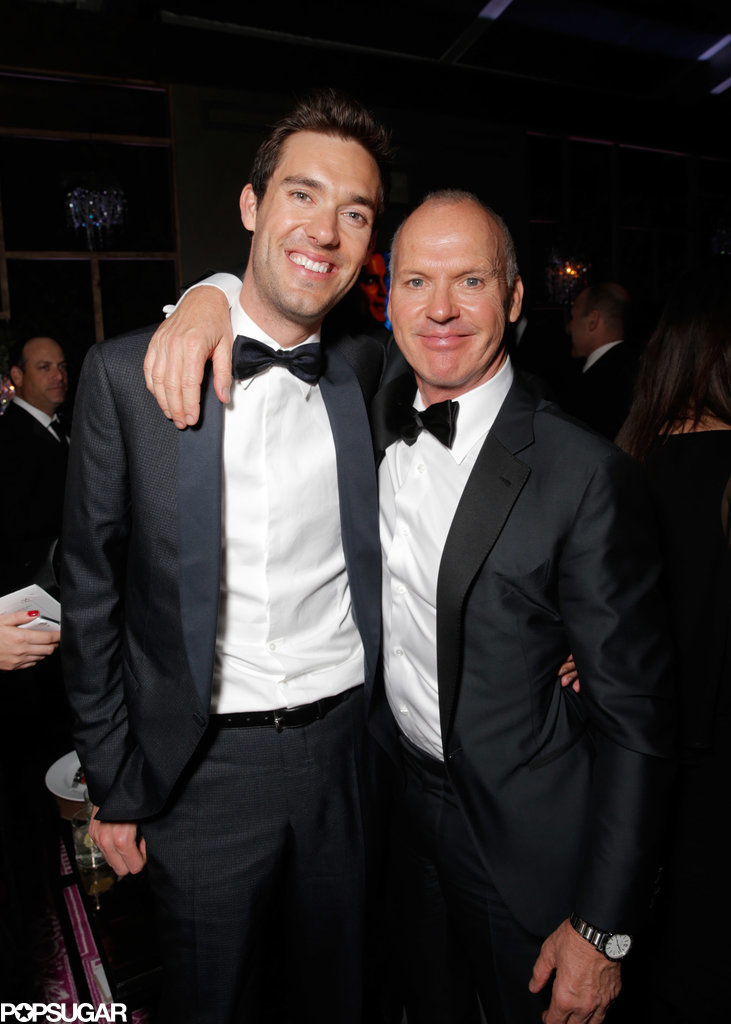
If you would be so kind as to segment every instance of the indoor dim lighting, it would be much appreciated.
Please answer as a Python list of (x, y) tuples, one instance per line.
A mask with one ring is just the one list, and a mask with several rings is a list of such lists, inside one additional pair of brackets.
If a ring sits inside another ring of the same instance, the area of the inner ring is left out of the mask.
[(90, 189), (79, 187), (67, 194), (66, 201), (69, 223), (77, 230), (85, 230), (89, 252), (104, 247), (105, 233), (123, 224), (126, 211), (126, 199), (123, 191), (117, 188), (105, 189)]
[(9, 376), (0, 376), (0, 416), (4, 413), (11, 400), (13, 399), (15, 392), (15, 388)]
[(561, 255), (554, 249), (550, 254), (545, 274), (547, 297), (552, 304), (563, 305), (570, 303), (579, 291), (587, 286), (591, 264), (582, 259), (573, 257), (567, 258)]

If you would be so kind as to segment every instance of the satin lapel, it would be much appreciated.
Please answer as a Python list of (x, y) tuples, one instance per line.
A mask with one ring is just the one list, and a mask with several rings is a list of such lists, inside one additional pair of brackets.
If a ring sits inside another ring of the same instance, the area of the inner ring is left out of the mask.
[(380, 640), (380, 583), (381, 577), (376, 474), (370, 430), (362, 392), (352, 369), (342, 354), (334, 347), (327, 352), (327, 368), (319, 383), (331, 426), (336, 452), (342, 540), (356, 624), (364, 644), (368, 676), (372, 678), (376, 665)]
[(387, 447), (400, 436), (394, 429), (392, 422), (396, 407), (405, 404), (411, 407), (416, 393), (416, 382), (412, 371), (392, 338), (389, 344), (386, 364), (379, 387), (371, 403), (369, 412), (375, 453), (377, 464), (381, 461)]
[(474, 578), (493, 547), (530, 473), (530, 468), (515, 457), (491, 432), (487, 436), (461, 498), (446, 541), (440, 565), (437, 587), (437, 661), (441, 726), (447, 754), (446, 738), (450, 730), (461, 664), (463, 609), (465, 598)]
[(177, 477), (179, 586), (182, 628), (188, 662), (204, 713), (208, 712), (214, 660), (220, 585), (221, 540), (222, 446), (223, 407), (213, 392), (212, 377), (209, 373), (203, 389), (199, 426), (181, 431), (178, 438), (178, 472)]
[(373, 443), (377, 461), (379, 465), (387, 447), (401, 437), (396, 425), (403, 420), (399, 413), (403, 407), (412, 408), (416, 391), (416, 384), (413, 374), (410, 370), (381, 386), (375, 396), (371, 405), (370, 415), (372, 427)]

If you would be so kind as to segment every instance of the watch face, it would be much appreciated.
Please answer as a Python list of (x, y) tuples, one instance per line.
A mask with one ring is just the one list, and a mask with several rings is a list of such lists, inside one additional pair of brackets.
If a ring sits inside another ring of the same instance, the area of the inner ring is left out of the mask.
[(607, 939), (604, 951), (607, 957), (613, 960), (622, 959), (628, 952), (631, 946), (631, 936), (624, 934), (613, 934)]

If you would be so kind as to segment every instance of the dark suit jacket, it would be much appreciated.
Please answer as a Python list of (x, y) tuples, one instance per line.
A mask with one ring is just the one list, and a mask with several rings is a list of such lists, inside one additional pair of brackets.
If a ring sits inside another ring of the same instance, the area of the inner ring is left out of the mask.
[(47, 559), (53, 544), (60, 535), (68, 452), (68, 443), (57, 441), (30, 413), (11, 402), (0, 419), (0, 462), (3, 474), (3, 498), (0, 502), (0, 543), (2, 547), (0, 593), (6, 593), (33, 582)]
[[(518, 375), (481, 450), (458, 507), (443, 552), (437, 585), (437, 655), (441, 726), (446, 766), (486, 865), (505, 902), (523, 926), (537, 935), (548, 935), (572, 910), (602, 929), (631, 931), (648, 902), (655, 841), (665, 792), (672, 772), (673, 712), (664, 611), (656, 588), (660, 565), (642, 468), (610, 443), (565, 417), (558, 407), (535, 395)], [(558, 685), (556, 670), (570, 650), (575, 656), (582, 686), (579, 695)], [(387, 399), (389, 386), (383, 386), (373, 411)], [(398, 367), (385, 377), (398, 389)]]
[[(200, 426), (180, 432), (164, 417), (143, 383), (142, 363), (152, 329), (92, 347), (82, 371), (75, 412), (64, 542), (62, 647), (68, 691), (77, 719), (75, 738), (91, 796), (106, 820), (140, 820), (160, 811), (203, 735), (208, 720), (220, 584), (221, 454), (223, 410), (208, 379), (203, 388)], [(320, 385), (335, 440), (343, 542), (355, 618), (365, 649), (365, 683), (370, 688), (376, 668), (380, 638), (380, 566), (375, 473), (364, 396), (376, 386), (384, 350), (367, 339), (340, 338), (324, 344), (328, 362)], [(360, 382), (349, 360), (358, 365)]]
[(627, 416), (631, 403), (638, 358), (636, 349), (627, 342), (621, 342), (605, 353), (586, 371), (577, 375), (567, 393), (563, 405), (566, 411), (610, 439), (616, 437)]

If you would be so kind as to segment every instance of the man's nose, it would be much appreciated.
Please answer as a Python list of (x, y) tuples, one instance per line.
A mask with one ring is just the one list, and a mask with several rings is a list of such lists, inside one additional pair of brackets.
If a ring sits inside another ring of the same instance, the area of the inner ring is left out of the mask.
[(453, 319), (459, 315), (459, 309), (449, 285), (437, 285), (433, 290), (426, 311), (428, 317), (437, 322), (444, 322)]
[(314, 211), (308, 225), (308, 234), (317, 244), (323, 247), (331, 247), (337, 245), (339, 241), (338, 222), (338, 216), (336, 211), (325, 206), (321, 206)]

